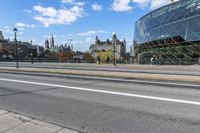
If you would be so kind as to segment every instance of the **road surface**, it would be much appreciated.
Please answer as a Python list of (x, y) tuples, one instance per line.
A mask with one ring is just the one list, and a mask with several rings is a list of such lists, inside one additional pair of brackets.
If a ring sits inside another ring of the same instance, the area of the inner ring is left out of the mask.
[(200, 89), (194, 89), (185, 87), (177, 87), (145, 84), (133, 83), (113, 82), (109, 81), (86, 79), (63, 78), (21, 75), (0, 73), (0, 108), (3, 109), (16, 112), (20, 114), (36, 118), (68, 128), (77, 130), (82, 132), (93, 133), (172, 133), (196, 133), (200, 131)]

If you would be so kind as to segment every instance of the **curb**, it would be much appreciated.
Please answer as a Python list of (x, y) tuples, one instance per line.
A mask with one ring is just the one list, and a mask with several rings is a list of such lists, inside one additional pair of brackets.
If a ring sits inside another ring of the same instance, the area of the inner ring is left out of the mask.
[(42, 69), (34, 68), (21, 68), (17, 69), (11, 68), (0, 68), (0, 70), (16, 72), (34, 72), (39, 73), (37, 72), (58, 74), (71, 75), (78, 75), (85, 76), (102, 77), (116, 78), (131, 79), (149, 80), (163, 81), (178, 82), (183, 82), (198, 83), (196, 84), (200, 83), (200, 76), (196, 76), (178, 75), (172, 75), (158, 74), (140, 73), (136, 73), (120, 72), (116, 72), (94, 71), (76, 70), (65, 70), (59, 69), (61, 70), (54, 69), (50, 69), (40, 68)]
[(123, 82), (129, 83), (133, 83), (149, 85), (163, 86), (170, 87), (178, 87), (194, 89), (200, 89), (200, 84), (193, 83), (189, 82), (176, 82), (168, 80), (169, 81), (157, 80), (142, 79), (137, 79), (131, 78), (133, 79), (122, 78), (104, 77), (96, 77), (90, 76), (72, 75), (67, 75), (56, 73), (38, 72), (26, 71), (11, 71), (1, 70), (0, 68), (0, 72), (4, 73), (15, 74), (24, 75), (41, 76), (49, 77), (64, 78), (82, 79), (83, 80), (95, 80), (108, 81), (120, 83), (120, 82), (125, 83)]

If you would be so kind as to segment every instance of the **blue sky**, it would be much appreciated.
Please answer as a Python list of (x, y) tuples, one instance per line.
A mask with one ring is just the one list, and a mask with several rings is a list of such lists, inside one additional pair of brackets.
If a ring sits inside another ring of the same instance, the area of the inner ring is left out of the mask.
[[(45, 40), (50, 38), (51, 34), (55, 36), (56, 44), (60, 45), (60, 44), (65, 42), (70, 43), (74, 45), (75, 50), (87, 51), (89, 49), (89, 45), (94, 41), (96, 35), (98, 35), (100, 39), (104, 40), (108, 38), (109, 40), (112, 36), (112, 32), (116, 32), (119, 39), (126, 39), (128, 43), (128, 47), (132, 43), (134, 31), (134, 24), (136, 20), (150, 11), (155, 9), (168, 3), (168, 0), (86, 0), (20, 0), (0, 0), (0, 30), (2, 30), (5, 38), (13, 39), (13, 33), (12, 29), (17, 26), (18, 30), (18, 40), (27, 41), (33, 40), (33, 44), (44, 45)], [(67, 41), (70, 39), (74, 40), (71, 42)]]

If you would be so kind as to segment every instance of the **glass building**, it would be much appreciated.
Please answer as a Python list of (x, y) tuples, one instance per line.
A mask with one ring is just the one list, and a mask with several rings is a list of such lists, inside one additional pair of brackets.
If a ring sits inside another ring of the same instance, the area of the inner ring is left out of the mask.
[(134, 39), (135, 51), (138, 62), (143, 64), (148, 63), (153, 59), (155, 64), (194, 64), (198, 63), (200, 56), (200, 0), (181, 0), (176, 2), (175, 2), (162, 7), (151, 12), (147, 14), (138, 20), (135, 25), (135, 32)]

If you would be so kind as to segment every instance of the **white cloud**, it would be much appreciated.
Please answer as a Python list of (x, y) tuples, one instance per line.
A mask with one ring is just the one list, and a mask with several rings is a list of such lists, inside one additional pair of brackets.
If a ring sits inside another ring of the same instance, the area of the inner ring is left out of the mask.
[[(14, 34), (13, 27), (7, 26), (2, 27), (4, 28), (0, 28), (0, 31), (4, 32), (2, 33), (5, 34)], [(23, 28), (17, 28), (18, 30), (18, 34), (20, 34), (20, 35), (24, 33), (22, 31), (25, 29)]]
[(73, 0), (61, 0), (61, 3), (66, 4), (73, 3), (75, 1)]
[(133, 9), (130, 5), (129, 7), (130, 0), (114, 0), (112, 7), (113, 10), (116, 11), (120, 12), (123, 11), (129, 11)]
[(92, 4), (91, 6), (94, 11), (101, 11), (102, 10), (102, 6), (98, 4)]
[[(158, 8), (167, 4), (169, 4), (169, 0), (151, 0), (150, 7), (151, 9), (155, 9)], [(174, 0), (174, 2), (178, 1), (180, 0)]]
[(84, 6), (85, 4), (86, 3), (82, 1), (82, 2), (74, 0), (61, 0), (62, 5), (63, 4), (67, 4), (79, 6)]
[[(112, 9), (115, 11), (119, 12), (128, 11), (132, 11), (134, 7), (140, 6), (138, 7), (142, 8), (146, 8), (146, 7), (151, 9), (155, 9), (165, 5), (169, 3), (168, 0), (114, 0), (112, 5)], [(174, 1), (179, 1), (177, 0), (176, 0)], [(134, 6), (131, 6), (132, 5)]]
[(19, 31), (23, 31), (25, 29), (23, 28), (18, 28)]
[(77, 2), (73, 5), (82, 6), (86, 5), (85, 4), (85, 2)]
[(92, 30), (91, 31), (81, 32), (83, 33), (78, 33), (79, 36), (90, 36), (98, 34), (109, 33), (107, 31), (101, 30), (96, 31)]
[(72, 34), (68, 34), (69, 37), (72, 37), (74, 35)]
[[(40, 22), (46, 27), (50, 26), (48, 25), (59, 24), (70, 24), (74, 22), (79, 18), (83, 16), (84, 12), (84, 10), (82, 6), (74, 5), (67, 9), (67, 8), (56, 9), (53, 7), (43, 7), (38, 5), (33, 7), (34, 11), (36, 11), (37, 15), (33, 17), (35, 18), (34, 19)], [(67, 0), (70, 2), (72, 1)], [(66, 0), (64, 1), (67, 2)]]
[[(132, 2), (138, 4), (139, 7), (144, 8), (148, 6), (151, 0), (132, 0)], [(163, 0), (158, 0), (161, 1)]]
[(57, 14), (57, 10), (52, 7), (49, 7), (45, 8), (41, 6), (34, 6), (34, 10), (40, 13), (41, 13), (42, 16), (53, 17), (55, 17)]
[(2, 33), (5, 34), (3, 33), (9, 34), (13, 34), (13, 33), (12, 29), (8, 26), (4, 26), (6, 27), (0, 28), (0, 31), (4, 32)]
[[(4, 36), (4, 38), (8, 38), (13, 39), (14, 37), (13, 36), (14, 34), (13, 27), (7, 26), (3, 26), (5, 27), (0, 28), (0, 31), (2, 31)], [(18, 28), (18, 30), (17, 34), (19, 39), (21, 40), (21, 35), (24, 34), (20, 28)], [(19, 36), (20, 34), (20, 38)]]
[(24, 33), (20, 31), (19, 33), (18, 31), (18, 35), (23, 35)]
[(94, 39), (89, 37), (86, 38), (86, 43), (93, 43), (94, 41)]
[(35, 28), (35, 25), (34, 24), (30, 24), (29, 26), (29, 24), (25, 24), (21, 22), (18, 22), (14, 25), (18, 28), (22, 28), (20, 29), (27, 28)]
[(24, 12), (28, 13), (32, 13), (32, 11), (30, 10), (24, 10)]
[(151, 0), (150, 8), (153, 9), (155, 9), (165, 5), (168, 4), (168, 0), (161, 0), (163, 1), (159, 0)]

